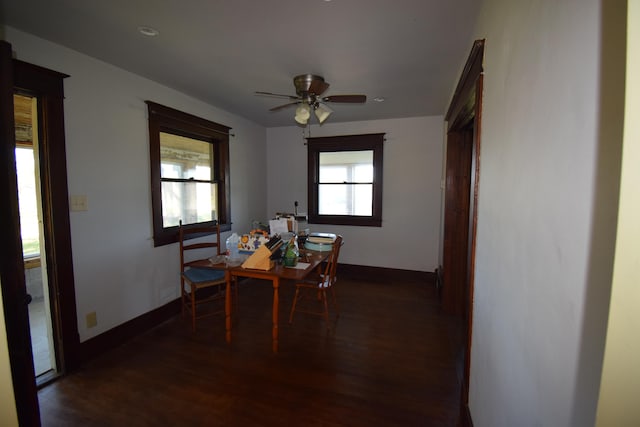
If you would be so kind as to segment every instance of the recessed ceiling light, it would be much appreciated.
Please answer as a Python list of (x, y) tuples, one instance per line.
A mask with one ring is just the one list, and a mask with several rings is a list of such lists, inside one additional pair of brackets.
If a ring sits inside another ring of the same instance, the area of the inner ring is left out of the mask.
[(146, 26), (140, 26), (139, 28), (138, 26), (138, 31), (145, 36), (154, 37), (160, 34), (159, 33), (156, 29)]
[(376, 102), (384, 102), (385, 100), (385, 98), (381, 97), (375, 97), (373, 100)]

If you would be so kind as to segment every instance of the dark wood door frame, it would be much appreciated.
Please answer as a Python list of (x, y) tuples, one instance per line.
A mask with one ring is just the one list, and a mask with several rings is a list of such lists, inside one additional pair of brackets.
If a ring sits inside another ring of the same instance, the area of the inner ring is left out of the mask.
[(15, 160), (15, 139), (13, 101), (13, 92), (28, 94), (38, 98), (38, 133), (40, 140), (39, 158), (46, 260), (50, 297), (52, 313), (56, 318), (54, 330), (58, 370), (63, 372), (74, 369), (81, 363), (72, 259), (68, 200), (63, 105), (63, 80), (66, 75), (12, 59), (11, 44), (0, 40), (1, 81), (0, 122), (0, 224), (0, 239), (3, 243), (3, 255), (0, 259), (0, 277), (10, 362), (19, 425), (40, 425), (35, 375), (33, 365), (21, 240)]
[(461, 398), (461, 425), (472, 425), (468, 404), (473, 311), (474, 275), (480, 164), (480, 147), (483, 77), (484, 40), (476, 40), (474, 44), (463, 71), (445, 118), (448, 124), (447, 131), (447, 151), (445, 201), (445, 215), (443, 251), (443, 279), (442, 302), (444, 311), (461, 317), (463, 322), (463, 343), (464, 347)]
[(64, 122), (64, 93), (63, 80), (69, 76), (64, 74), (21, 61), (14, 60), (14, 91), (38, 97), (38, 133), (40, 140), (39, 156), (45, 250), (50, 299), (54, 303), (51, 308), (52, 314), (56, 319), (54, 323), (54, 343), (58, 349), (56, 363), (60, 371), (72, 370), (81, 363), (73, 269), (69, 209)]
[(11, 46), (4, 42), (0, 42), (0, 198), (0, 240), (2, 244), (2, 256), (0, 256), (0, 276), (4, 314), (14, 394), (19, 425), (40, 425), (39, 412), (30, 338), (27, 299), (20, 233), (19, 212), (17, 201), (17, 181), (15, 163), (15, 142), (13, 96), (13, 70)]

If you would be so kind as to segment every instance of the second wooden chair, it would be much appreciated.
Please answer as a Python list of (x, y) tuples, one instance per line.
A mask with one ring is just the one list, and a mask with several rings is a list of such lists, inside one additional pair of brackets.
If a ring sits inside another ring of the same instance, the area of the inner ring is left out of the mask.
[[(330, 305), (335, 312), (337, 318), (339, 315), (339, 309), (334, 289), (337, 278), (336, 274), (338, 259), (343, 240), (342, 236), (337, 236), (333, 246), (332, 252), (325, 265), (322, 273), (310, 275), (309, 279), (296, 284), (296, 290), (290, 314), (289, 323), (293, 323), (293, 319), (295, 311), (322, 316), (326, 323), (327, 329), (330, 329), (329, 315)], [(308, 300), (304, 303), (300, 304), (303, 300)], [(319, 303), (320, 307), (316, 307)], [(327, 293), (330, 294), (328, 298)]]

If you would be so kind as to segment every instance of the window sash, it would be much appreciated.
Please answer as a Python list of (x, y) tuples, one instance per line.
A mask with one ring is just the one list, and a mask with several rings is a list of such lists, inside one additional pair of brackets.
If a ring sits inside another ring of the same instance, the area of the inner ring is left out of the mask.
[(215, 164), (214, 144), (210, 141), (179, 135), (168, 132), (160, 132), (161, 168), (161, 179), (196, 179), (206, 181), (214, 181), (216, 162)]
[(373, 183), (336, 183), (322, 184), (318, 184), (318, 215), (339, 215), (362, 216), (372, 216), (373, 212)]
[[(178, 222), (189, 223), (208, 224), (218, 221), (221, 231), (231, 230), (230, 219), (229, 150), (229, 132), (230, 128), (219, 124), (148, 101), (146, 101), (149, 114), (149, 122), (151, 187), (154, 240), (154, 247), (177, 242)], [(163, 142), (167, 144), (165, 138), (173, 140), (175, 147), (170, 148), (166, 146), (163, 154), (161, 146)], [(186, 159), (193, 156), (194, 163), (188, 167)], [(178, 165), (173, 171), (169, 165), (173, 162)], [(210, 166), (206, 171), (205, 163)], [(200, 169), (193, 165), (200, 164)]]
[(162, 215), (164, 228), (178, 226), (180, 221), (186, 225), (214, 221), (218, 221), (217, 210), (217, 184), (206, 182), (199, 182), (188, 180), (180, 180), (162, 179)]
[[(381, 226), (382, 218), (382, 162), (384, 134), (371, 134), (333, 137), (308, 138), (308, 199), (309, 223), (371, 226)], [(342, 197), (338, 196), (327, 206), (327, 193), (341, 191)], [(364, 173), (355, 170), (370, 161), (370, 170)], [(358, 204), (357, 198), (362, 198)]]
[(162, 186), (162, 228), (179, 226), (180, 221), (186, 225), (206, 222), (217, 221), (217, 184), (214, 180), (216, 173), (214, 146), (211, 142), (188, 137), (168, 132), (160, 132), (160, 144), (161, 166), (160, 170)]

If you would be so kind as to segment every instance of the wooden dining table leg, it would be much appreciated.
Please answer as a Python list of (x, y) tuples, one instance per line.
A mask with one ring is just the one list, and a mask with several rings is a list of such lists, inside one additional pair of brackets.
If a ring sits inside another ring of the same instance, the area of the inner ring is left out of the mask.
[(232, 296), (231, 285), (232, 277), (230, 272), (226, 270), (225, 275), (226, 282), (225, 303), (225, 317), (226, 339), (226, 343), (231, 343), (232, 311)]
[(272, 344), (273, 352), (276, 353), (278, 352), (278, 324), (279, 302), (279, 278), (274, 276), (273, 281), (273, 312), (272, 319), (273, 323), (272, 330)]

